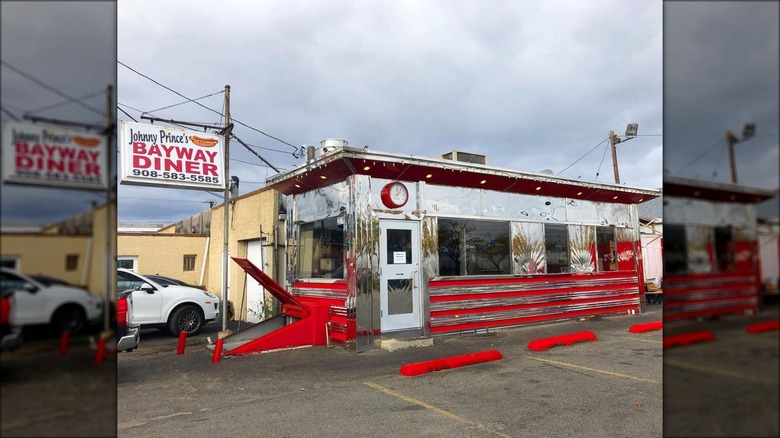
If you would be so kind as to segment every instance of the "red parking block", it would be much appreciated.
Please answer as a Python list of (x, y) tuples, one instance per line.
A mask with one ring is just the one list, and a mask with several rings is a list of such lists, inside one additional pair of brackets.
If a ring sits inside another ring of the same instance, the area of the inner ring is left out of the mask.
[(770, 321), (767, 321), (755, 323), (748, 325), (746, 329), (746, 333), (759, 333), (776, 330), (780, 330), (780, 320), (774, 320)]
[(503, 355), (497, 350), (486, 351), (455, 356), (408, 364), (403, 364), (400, 369), (400, 374), (406, 376), (415, 376), (435, 371), (460, 367), (473, 364), (503, 359)]
[(532, 351), (542, 351), (558, 345), (571, 345), (577, 342), (590, 341), (596, 341), (597, 337), (592, 331), (584, 331), (580, 332), (563, 335), (546, 338), (537, 339), (529, 342), (528, 349)]
[(662, 321), (654, 321), (652, 322), (635, 324), (630, 327), (629, 332), (634, 333), (642, 333), (650, 331), (659, 330), (663, 329)]
[(665, 349), (677, 345), (685, 346), (694, 343), (711, 341), (715, 339), (714, 334), (710, 331), (705, 330), (701, 331), (665, 336), (663, 342), (663, 349)]

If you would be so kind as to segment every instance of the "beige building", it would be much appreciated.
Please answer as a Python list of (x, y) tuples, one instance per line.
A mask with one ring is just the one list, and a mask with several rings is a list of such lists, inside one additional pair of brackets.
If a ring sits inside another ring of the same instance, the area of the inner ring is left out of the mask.
[[(155, 232), (119, 232), (117, 236), (117, 258), (119, 266), (132, 269), (141, 274), (158, 274), (174, 278), (193, 285), (198, 285), (221, 297), (222, 290), (224, 211), (220, 204), (199, 214), (162, 228)], [(263, 188), (233, 199), (228, 205), (229, 255), (249, 259), (280, 283), (284, 283), (284, 218), (279, 193), (268, 188)], [(234, 318), (249, 321), (258, 321), (275, 312), (273, 305), (274, 301), (265, 297), (265, 291), (253, 281), (246, 282), (246, 274), (230, 259), (228, 264), (229, 278), (228, 298)]]
[[(109, 284), (114, 283), (113, 262), (105, 257), (106, 254), (114, 254), (116, 231), (114, 226), (116, 215), (115, 207), (111, 209), (111, 227), (106, 226), (106, 204), (61, 222), (47, 226), (37, 231), (14, 232), (7, 229), (3, 230), (0, 247), (2, 266), (13, 268), (24, 274), (31, 275), (43, 275), (60, 279), (72, 284), (83, 286), (101, 298), (105, 296), (107, 269), (110, 275)], [(109, 288), (110, 296), (115, 298), (115, 288)], [(106, 262), (112, 262), (111, 266), (106, 266)]]

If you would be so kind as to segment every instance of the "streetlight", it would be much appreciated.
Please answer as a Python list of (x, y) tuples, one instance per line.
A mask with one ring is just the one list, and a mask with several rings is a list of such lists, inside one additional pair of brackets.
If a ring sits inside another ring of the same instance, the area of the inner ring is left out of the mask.
[(739, 142), (744, 141), (754, 136), (756, 127), (755, 123), (746, 123), (743, 128), (742, 138), (740, 139), (732, 132), (729, 130), (726, 134), (726, 138), (728, 142), (730, 164), (732, 183), (737, 184), (737, 176), (734, 149), (734, 145)]
[(615, 179), (615, 184), (620, 184), (619, 172), (618, 167), (616, 144), (635, 138), (637, 136), (638, 128), (638, 123), (627, 124), (627, 126), (625, 134), (625, 138), (622, 139), (612, 131), (609, 132), (609, 137), (611, 148), (613, 163), (613, 167)]

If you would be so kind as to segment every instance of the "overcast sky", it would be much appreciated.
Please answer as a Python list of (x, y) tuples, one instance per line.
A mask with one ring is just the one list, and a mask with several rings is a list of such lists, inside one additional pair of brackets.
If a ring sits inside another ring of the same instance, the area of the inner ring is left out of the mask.
[[(780, 113), (780, 50), (778, 35), (780, 13), (777, 1), (755, 2), (665, 2), (664, 17), (664, 171), (671, 175), (727, 183), (731, 182), (726, 132), (730, 130), (741, 138), (745, 123), (756, 123), (756, 132), (753, 138), (736, 144), (735, 149), (738, 183), (750, 186), (769, 188), (778, 188), (778, 141)], [(763, 213), (777, 215), (777, 197), (761, 209)]]
[[(21, 118), (26, 111), (36, 116), (95, 124), (105, 124), (107, 107), (106, 86), (115, 85), (116, 77), (115, 51), (116, 43), (115, 2), (36, 2), (3, 0), (0, 4), (2, 11), (2, 28), (0, 37), (2, 61), (2, 120)], [(90, 210), (92, 202), (104, 203), (106, 198), (105, 192), (84, 192), (79, 190), (5, 185), (1, 189), (2, 220), (5, 224), (15, 222), (47, 224)], [(81, 102), (94, 110), (68, 102), (67, 98), (36, 83), (23, 75), (28, 76), (70, 97), (79, 98), (97, 93), (94, 97), (86, 98)]]
[[(549, 168), (565, 177), (614, 182), (606, 138), (610, 129), (622, 135), (628, 123), (638, 123), (640, 137), (617, 145), (621, 182), (634, 187), (660, 188), (663, 169), (674, 175), (727, 182), (729, 178), (725, 131), (740, 133), (745, 122), (757, 123), (756, 137), (737, 145), (739, 183), (761, 187), (778, 187), (778, 2), (665, 2), (636, 2), (630, 8), (620, 1), (424, 1), (236, 2), (176, 1), (156, 2), (135, 0), (99, 3), (2, 2), (2, 60), (75, 97), (101, 90), (117, 76), (119, 106), (131, 116), (182, 102), (183, 98), (118, 64), (115, 59), (190, 98), (218, 93), (200, 102), (222, 112), (224, 84), (231, 85), (231, 115), (236, 119), (294, 145), (318, 145), (323, 138), (340, 137), (357, 147), (431, 157), (453, 149), (487, 154), (491, 165), (534, 172)], [(118, 189), (120, 222), (174, 222), (206, 209), (208, 200), (219, 202), (222, 197), (199, 191), (122, 186)], [(103, 195), (3, 186), (3, 220), (58, 219), (82, 211)], [(2, 67), (2, 107), (19, 115), (64, 99)], [(273, 172), (237, 143), (231, 141), (231, 173), (241, 178), (241, 194), (261, 187)], [(276, 166), (286, 170), (303, 162), (292, 155), (293, 148), (240, 125), (233, 131)], [(220, 116), (190, 103), (155, 112), (156, 116), (211, 123), (220, 122)], [(39, 114), (95, 122), (102, 116), (70, 105)], [(102, 109), (106, 98), (100, 94), (86, 102)]]
[[(193, 99), (231, 87), (231, 117), (297, 146), (316, 145), (328, 136), (346, 139), (351, 146), (431, 157), (453, 149), (486, 154), (491, 165), (534, 172), (549, 168), (557, 174), (606, 139), (610, 130), (623, 134), (628, 123), (638, 123), (641, 136), (618, 146), (621, 181), (629, 186), (659, 188), (662, 180), (662, 10), (660, 2), (641, 2), (628, 9), (621, 1), (490, 1), (330, 1), (262, 2), (120, 1), (118, 8), (118, 61)], [(119, 221), (175, 221), (205, 209), (205, 201), (221, 198), (202, 192), (120, 186)], [(178, 103), (185, 100), (120, 65), (118, 69), (119, 106), (138, 120), (140, 113)], [(235, 142), (231, 144), (231, 172), (241, 179), (241, 194), (262, 187), (267, 176), (276, 173)], [(278, 168), (287, 169), (303, 162), (291, 156), (294, 148), (239, 125), (233, 132), (248, 144), (264, 147), (257, 151)], [(599, 182), (615, 181), (606, 141), (561, 176), (594, 180), (601, 164)], [(161, 118), (217, 123), (221, 117), (192, 103), (154, 113)], [(222, 111), (222, 94), (200, 101), (212, 109)]]

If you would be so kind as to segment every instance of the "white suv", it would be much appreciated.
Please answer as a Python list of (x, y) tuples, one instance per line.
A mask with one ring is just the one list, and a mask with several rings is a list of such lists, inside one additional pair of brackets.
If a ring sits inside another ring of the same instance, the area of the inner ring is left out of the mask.
[(216, 319), (219, 315), (219, 301), (218, 297), (206, 291), (194, 287), (175, 285), (165, 285), (154, 281), (130, 270), (119, 268), (117, 272), (117, 290), (132, 289), (136, 291), (133, 295), (133, 322), (141, 325), (142, 328), (153, 327), (161, 329), (166, 329), (172, 334), (178, 336), (181, 331), (186, 331), (189, 335), (198, 333), (205, 324)]
[(69, 329), (73, 335), (79, 332), (89, 323), (96, 323), (101, 320), (103, 303), (101, 299), (83, 288), (62, 284), (53, 283), (45, 284), (30, 277), (8, 268), (2, 268), (0, 279), (1, 289), (11, 289), (15, 290), (16, 312), (16, 323), (23, 326), (51, 324), (52, 329), (60, 330)]

